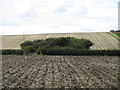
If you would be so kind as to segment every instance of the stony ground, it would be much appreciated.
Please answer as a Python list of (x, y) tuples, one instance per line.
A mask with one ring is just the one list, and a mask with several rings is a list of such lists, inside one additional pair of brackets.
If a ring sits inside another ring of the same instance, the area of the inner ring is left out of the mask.
[(6, 88), (51, 88), (96, 88), (117, 88), (118, 84), (118, 57), (112, 56), (23, 56), (7, 55), (3, 55), (2, 60), (2, 68), (3, 78), (2, 76), (3, 82), (3, 87)]

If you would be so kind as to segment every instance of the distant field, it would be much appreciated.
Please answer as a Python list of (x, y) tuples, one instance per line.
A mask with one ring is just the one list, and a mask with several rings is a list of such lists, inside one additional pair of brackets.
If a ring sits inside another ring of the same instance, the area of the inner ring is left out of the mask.
[(21, 43), (27, 40), (31, 40), (44, 39), (52, 37), (71, 37), (82, 38), (86, 38), (91, 40), (95, 45), (92, 46), (91, 49), (100, 50), (104, 50), (111, 49), (109, 50), (114, 49), (118, 49), (118, 40), (109, 34), (105, 32), (92, 32), (90, 33), (62, 33), (46, 34), (41, 34), (25, 35), (3, 35), (2, 38), (2, 48), (0, 48), (1, 49), (20, 49), (20, 45), (19, 47), (20, 43)]

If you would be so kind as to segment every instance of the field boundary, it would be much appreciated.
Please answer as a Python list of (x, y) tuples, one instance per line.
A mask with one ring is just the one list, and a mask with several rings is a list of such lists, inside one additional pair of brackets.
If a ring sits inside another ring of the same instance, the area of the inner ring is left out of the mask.
[(114, 34), (110, 32), (108, 32), (108, 34), (115, 38), (119, 41), (120, 41), (120, 38)]
[[(56, 55), (71, 56), (96, 56), (94, 55), (101, 56), (120, 56), (120, 50), (78, 50), (73, 52), (75, 53), (70, 53), (74, 51), (68, 50), (65, 52), (64, 50), (63, 52), (55, 51), (53, 51), (57, 53), (51, 53), (51, 51), (46, 51), (48, 52), (43, 53), (43, 55)], [(24, 52), (21, 50), (0, 50), (2, 53), (2, 55), (24, 55)], [(30, 52), (32, 53), (28, 54), (29, 55), (37, 55), (37, 54)]]

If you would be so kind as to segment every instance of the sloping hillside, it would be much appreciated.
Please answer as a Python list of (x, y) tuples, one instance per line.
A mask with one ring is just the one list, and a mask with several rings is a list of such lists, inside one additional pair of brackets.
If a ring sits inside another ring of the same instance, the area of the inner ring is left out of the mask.
[(3, 35), (2, 38), (2, 48), (0, 46), (0, 49), (16, 49), (20, 49), (20, 45), (19, 47), (20, 43), (21, 43), (27, 40), (31, 40), (44, 39), (52, 37), (71, 37), (82, 38), (86, 38), (91, 40), (95, 45), (92, 46), (91, 49), (97, 49), (102, 50), (106, 49), (104, 50), (111, 49), (118, 49), (118, 40), (113, 37), (107, 33), (105, 32), (90, 32), (88, 33), (61, 33), (45, 34), (40, 34), (24, 35)]

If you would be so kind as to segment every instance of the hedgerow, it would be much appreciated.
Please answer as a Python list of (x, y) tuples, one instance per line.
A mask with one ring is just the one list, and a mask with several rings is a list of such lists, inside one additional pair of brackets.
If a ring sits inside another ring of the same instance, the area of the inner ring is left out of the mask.
[[(21, 48), (25, 54), (29, 54), (32, 50), (32, 52), (36, 52), (37, 54), (41, 54), (45, 52), (44, 50), (50, 49), (50, 50), (55, 48), (56, 47), (56, 48), (59, 47), (59, 49), (69, 49), (67, 48), (72, 49), (70, 48), (74, 49), (72, 48), (79, 49), (89, 49), (93, 44), (90, 40), (86, 39), (79, 39), (71, 37), (61, 37), (59, 38), (48, 38), (44, 40), (39, 40), (31, 41), (27, 41), (23, 43), (19, 46), (21, 46)], [(66, 51), (62, 52), (65, 54), (64, 52)], [(53, 46), (54, 48), (52, 48)]]
[(4, 50), (0, 50), (1, 53), (0, 54), (5, 55), (23, 55), (23, 51), (21, 50), (15, 50), (11, 49), (8, 49)]
[(86, 49), (82, 50), (68, 47), (66, 48), (56, 47), (52, 47), (54, 48), (47, 49), (42, 52), (44, 55), (79, 55), (77, 56), (82, 55), (97, 55), (106, 56), (104, 55), (111, 56), (120, 56), (120, 50), (84, 50)]
[[(108, 55), (106, 56), (120, 56), (120, 50), (81, 50), (67, 47), (65, 48), (58, 47), (54, 47), (50, 49), (41, 48), (43, 49), (37, 51), (42, 51), (37, 53), (37, 54), (48, 55), (78, 55), (76, 56), (85, 55), (95, 55), (96, 56), (97, 55), (104, 56)], [(0, 54), (5, 55), (22, 55), (25, 53), (21, 50), (0, 50), (0, 52), (3, 52), (1, 53)]]

